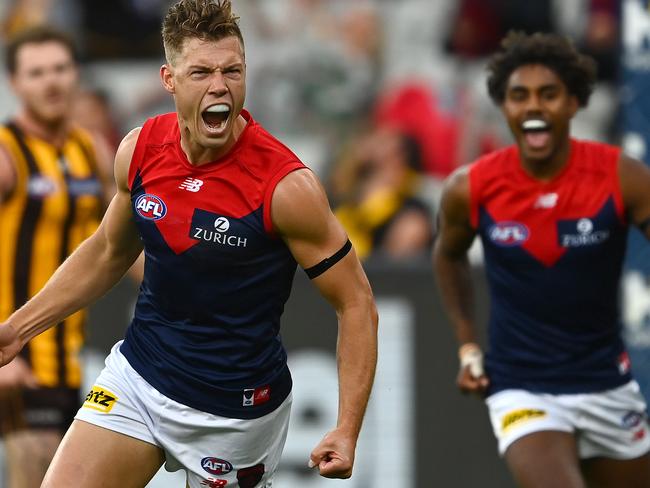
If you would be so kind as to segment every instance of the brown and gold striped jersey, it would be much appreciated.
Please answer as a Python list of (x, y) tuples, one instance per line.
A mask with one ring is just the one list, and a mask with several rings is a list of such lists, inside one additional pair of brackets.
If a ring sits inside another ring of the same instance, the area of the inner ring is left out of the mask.
[[(0, 143), (10, 154), (16, 173), (16, 185), (6, 200), (0, 204), (0, 320), (6, 319), (11, 313), (39, 291), (57, 268), (74, 249), (97, 228), (103, 208), (102, 187), (91, 137), (81, 129), (73, 129), (62, 147), (58, 148), (43, 140), (24, 133), (14, 122), (0, 126)], [(78, 388), (82, 379), (78, 355), (83, 342), (85, 312), (81, 311), (31, 340), (21, 353), (31, 366), (40, 385), (44, 387), (65, 387)]]

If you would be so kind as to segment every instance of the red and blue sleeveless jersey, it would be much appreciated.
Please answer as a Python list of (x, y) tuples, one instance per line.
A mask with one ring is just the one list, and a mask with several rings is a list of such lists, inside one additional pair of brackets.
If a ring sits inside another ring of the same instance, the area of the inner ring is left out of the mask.
[(145, 380), (169, 398), (202, 411), (233, 418), (255, 418), (273, 411), (291, 391), (291, 380), (280, 335), (280, 318), (290, 291), (297, 264), (284, 242), (273, 234), (269, 204), (277, 183), (290, 172), (305, 167), (294, 154), (256, 123), (247, 111), (242, 111), (247, 126), (230, 152), (216, 161), (198, 166), (189, 163), (180, 145), (180, 134), (176, 113), (166, 114), (148, 120), (142, 128), (132, 158), (129, 175), (133, 215), (144, 245), (145, 270), (132, 322), (127, 331), (121, 350), (131, 365)]
[(556, 177), (547, 183), (534, 179), (522, 168), (517, 148), (512, 146), (486, 156), (472, 164), (469, 171), (470, 193), (470, 220), (482, 241), (491, 302), (486, 360), (486, 368), (491, 380), (490, 394), (504, 389), (517, 388), (554, 394), (592, 392), (613, 388), (630, 381), (629, 361), (622, 342), (619, 312), (619, 284), (627, 237), (627, 224), (617, 171), (620, 149), (608, 145), (571, 139), (568, 163)]

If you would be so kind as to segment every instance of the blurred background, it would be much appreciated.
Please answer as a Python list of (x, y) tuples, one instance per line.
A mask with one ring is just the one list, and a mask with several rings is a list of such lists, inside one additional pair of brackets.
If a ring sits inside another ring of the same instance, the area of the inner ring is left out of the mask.
[[(573, 124), (573, 135), (622, 145), (633, 156), (645, 160), (650, 130), (650, 102), (644, 94), (650, 80), (650, 15), (645, 0), (350, 0), (234, 0), (246, 43), (248, 87), (246, 109), (318, 174), (328, 190), (332, 205), (363, 260), (376, 294), (381, 316), (379, 371), (360, 445), (354, 478), (343, 486), (354, 488), (447, 486), (452, 487), (507, 487), (513, 485), (498, 457), (483, 403), (455, 392), (456, 345), (441, 308), (431, 272), (430, 251), (435, 235), (435, 215), (442, 181), (453, 169), (512, 141), (503, 120), (485, 92), (485, 62), (508, 30), (559, 32), (569, 36), (599, 63), (599, 83), (588, 108), (579, 113)], [(102, 134), (114, 149), (125, 133), (155, 114), (174, 110), (172, 100), (159, 84), (158, 71), (163, 61), (159, 29), (170, 0), (1, 0), (0, 29), (3, 38), (31, 24), (51, 23), (74, 35), (82, 51), (83, 89), (77, 100), (76, 119), (87, 128)], [(295, 381), (293, 417), (283, 463), (275, 484), (280, 488), (338, 486), (339, 482), (322, 480), (306, 467), (310, 450), (335, 422), (337, 405), (335, 349), (336, 323), (332, 312), (298, 270), (293, 295), (286, 309), (283, 332)], [(650, 288), (648, 284), (648, 246), (634, 234), (622, 291), (626, 339), (633, 355), (633, 367), (646, 393), (650, 390)], [(110, 346), (121, 337), (130, 319), (137, 289), (124, 281), (92, 309), (86, 354), (87, 382), (91, 385)], [(487, 308), (480, 245), (472, 249), (480, 317), (486, 318)], [(0, 117), (8, 118), (17, 107), (5, 78), (0, 72)], [(160, 472), (150, 487), (183, 486), (183, 476)]]

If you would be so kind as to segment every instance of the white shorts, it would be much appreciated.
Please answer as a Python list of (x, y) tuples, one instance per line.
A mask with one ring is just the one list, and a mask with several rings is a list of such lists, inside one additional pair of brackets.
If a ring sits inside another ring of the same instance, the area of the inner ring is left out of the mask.
[(165, 467), (167, 471), (185, 470), (189, 488), (219, 488), (223, 486), (245, 488), (267, 488), (272, 486), (273, 475), (279, 463), (287, 433), (291, 403), (291, 395), (274, 411), (260, 418), (246, 420), (226, 418), (197, 410), (174, 401), (161, 394), (143, 379), (130, 365), (119, 349), (121, 340), (113, 348), (106, 360), (106, 364), (75, 418), (158, 446), (164, 450), (166, 458)]
[(547, 394), (533, 393), (523, 390), (504, 390), (490, 396), (486, 400), (493, 429), (499, 445), (499, 452), (502, 456), (509, 446), (518, 439), (533, 432), (553, 430), (574, 433), (576, 436), (579, 458), (604, 457), (616, 459), (633, 459), (646, 453), (650, 448), (650, 437), (646, 413), (646, 405), (636, 381), (631, 381), (623, 386), (602, 392), (583, 394)]

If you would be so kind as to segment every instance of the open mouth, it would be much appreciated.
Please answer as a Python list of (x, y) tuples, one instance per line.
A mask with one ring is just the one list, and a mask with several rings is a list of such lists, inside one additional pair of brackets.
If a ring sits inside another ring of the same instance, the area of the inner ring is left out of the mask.
[(202, 118), (207, 128), (212, 131), (218, 131), (225, 128), (230, 112), (230, 107), (225, 104), (216, 104), (209, 107), (202, 112)]
[(551, 135), (550, 134), (550, 125), (545, 121), (541, 119), (530, 119), (523, 122), (521, 126), (526, 144), (533, 149), (540, 149), (544, 147), (549, 143)]

